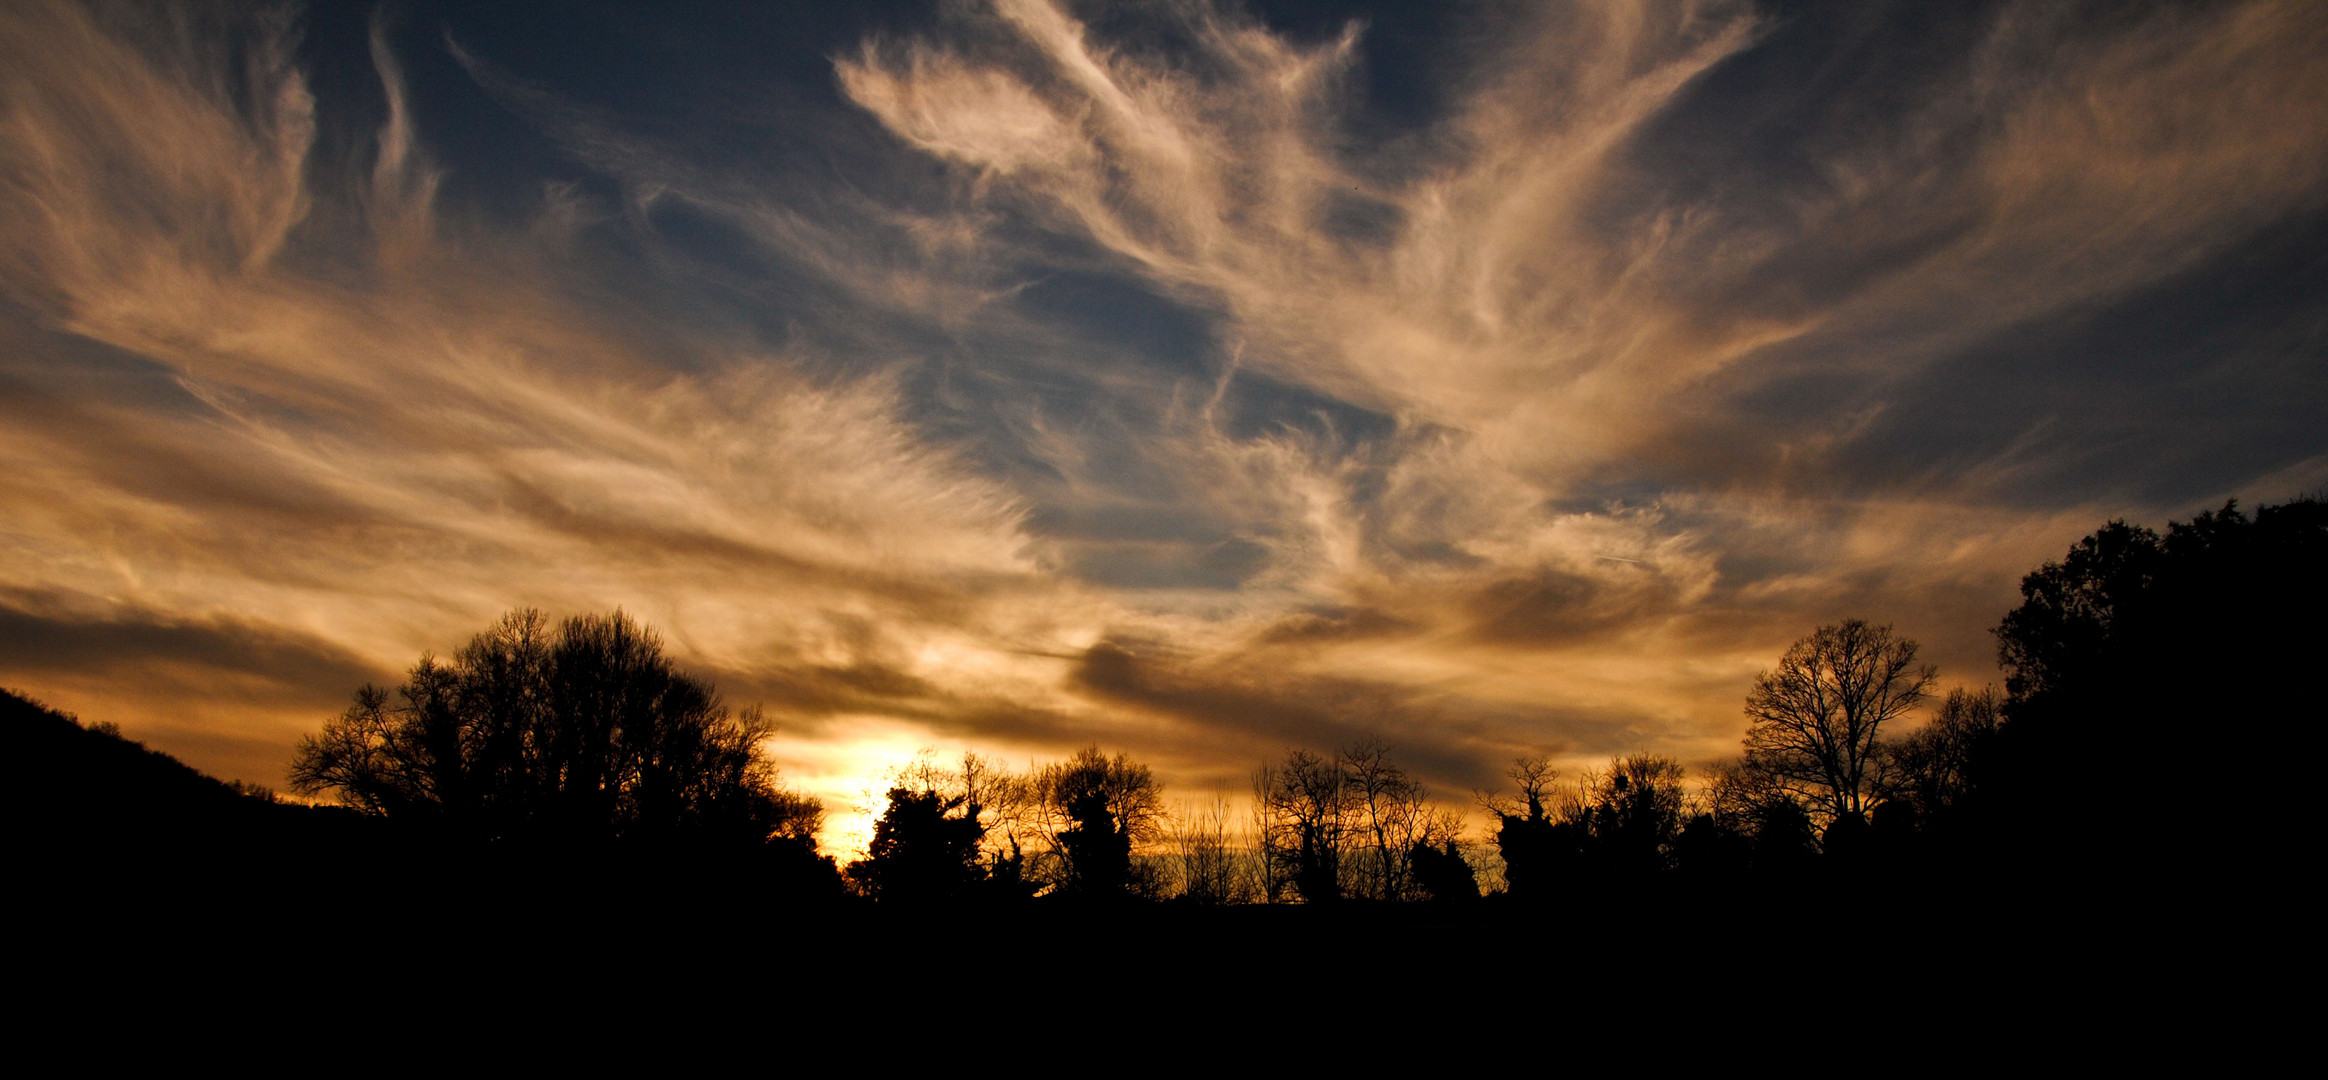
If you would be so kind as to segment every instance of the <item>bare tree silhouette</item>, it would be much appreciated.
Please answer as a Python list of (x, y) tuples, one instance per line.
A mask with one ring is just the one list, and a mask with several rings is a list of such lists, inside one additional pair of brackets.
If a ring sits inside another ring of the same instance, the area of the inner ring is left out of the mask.
[(1936, 676), (1935, 668), (1916, 664), (1917, 643), (1896, 635), (1891, 628), (1853, 619), (1818, 629), (1789, 649), (1776, 669), (1760, 674), (1748, 696), (1745, 711), (1754, 722), (1745, 739), (1747, 768), (1768, 779), (1771, 784), (1802, 799), (1819, 819), (1862, 818), (1871, 803), (1882, 760), (1878, 742), (1884, 725), (1920, 705)]
[(1348, 774), (1338, 760), (1326, 759), (1296, 748), (1279, 764), (1265, 765), (1255, 774), (1255, 792), (1263, 858), (1272, 865), (1271, 884), (1286, 883), (1307, 903), (1326, 903), (1341, 898), (1342, 861), (1353, 829), (1353, 793)]

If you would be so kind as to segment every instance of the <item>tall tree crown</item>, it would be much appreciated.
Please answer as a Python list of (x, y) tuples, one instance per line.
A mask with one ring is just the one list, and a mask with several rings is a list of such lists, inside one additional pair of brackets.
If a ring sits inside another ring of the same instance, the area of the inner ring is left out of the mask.
[(480, 839), (530, 837), (571, 841), (650, 838), (811, 839), (821, 821), (821, 805), (783, 790), (758, 747), (773, 728), (755, 708), (732, 715), (709, 683), (678, 671), (664, 654), (660, 637), (622, 613), (577, 616), (552, 629), (541, 612), (514, 610), (443, 662), (425, 654), (394, 692), (366, 685), (346, 712), (300, 744), (292, 770), (292, 788), (303, 794), (330, 794), (360, 810), (400, 819), (429, 821)]

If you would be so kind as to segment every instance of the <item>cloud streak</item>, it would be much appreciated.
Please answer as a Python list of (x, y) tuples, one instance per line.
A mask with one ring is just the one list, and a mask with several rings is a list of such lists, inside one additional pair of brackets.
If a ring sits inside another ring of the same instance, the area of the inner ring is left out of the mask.
[[(1896, 622), (1965, 683), (1988, 681), (1992, 626), (2021, 574), (2112, 514), (2155, 520), (2225, 498), (2281, 499), (2328, 481), (2317, 303), (2328, 279), (2306, 239), (2328, 235), (2326, 19), (2307, 5), (2249, 2), (2088, 18), (2050, 3), (1772, 13), (1726, 1), (1480, 6), (1431, 24), (1420, 52), (1354, 18), (1322, 31), (1207, 3), (1110, 10), (999, 0), (950, 8), (935, 24), (847, 34), (820, 57), (717, 72), (723, 105), (678, 120), (597, 79), (488, 14), (422, 8), (393, 23), (330, 9), (141, 17), (82, 5), (19, 3), (0, 18), (0, 537), (6, 678), (264, 781), (322, 701), (459, 641), (509, 606), (627, 610), (662, 629), (686, 662), (784, 717), (793, 775), (838, 800), (915, 743), (1046, 757), (1095, 740), (1153, 759), (1175, 783), (1230, 789), (1272, 749), (1385, 735), (1446, 791), (1487, 782), (1510, 754), (1551, 750), (1576, 767), (1625, 749), (1702, 761), (1735, 749), (1744, 687), (1798, 635), (1847, 615)], [(625, 36), (578, 15), (568, 39), (621, 53), (633, 80), (721, 55), (704, 26)], [(142, 691), (106, 687), (138, 664), (178, 673)], [(1397, 100), (1387, 70), (1435, 80), (1429, 99)], [(169, 694), (212, 693), (196, 720), (167, 720)]]

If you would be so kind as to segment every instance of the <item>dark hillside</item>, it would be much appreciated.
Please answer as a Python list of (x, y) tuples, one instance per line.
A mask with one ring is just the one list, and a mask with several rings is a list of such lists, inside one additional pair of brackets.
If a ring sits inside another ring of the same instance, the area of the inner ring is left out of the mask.
[(133, 834), (160, 828), (171, 831), (189, 821), (236, 815), (265, 798), (207, 776), (164, 753), (148, 749), (106, 725), (84, 726), (73, 718), (13, 692), (0, 689), (0, 759), (10, 763), (9, 799), (14, 803), (11, 821), (19, 829), (35, 826), (93, 832), (119, 829)]
[(11, 862), (54, 893), (78, 893), (131, 879), (272, 876), (296, 863), (313, 870), (315, 861), (366, 846), (377, 829), (351, 812), (280, 802), (265, 790), (225, 783), (118, 733), (110, 724), (85, 724), (17, 693), (0, 690), (0, 758), (10, 775), (3, 787)]

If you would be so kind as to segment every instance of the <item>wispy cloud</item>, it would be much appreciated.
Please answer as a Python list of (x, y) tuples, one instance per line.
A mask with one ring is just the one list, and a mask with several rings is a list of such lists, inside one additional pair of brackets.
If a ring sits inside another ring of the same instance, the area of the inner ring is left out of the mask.
[[(1742, 688), (1797, 635), (1846, 615), (1895, 621), (1967, 683), (1990, 679), (1987, 635), (2019, 575), (2113, 513), (2159, 518), (2220, 497), (2285, 498), (2321, 478), (2318, 267), (2271, 244), (2326, 231), (2328, 20), (2307, 5), (2253, 2), (2086, 17), (2055, 4), (1768, 14), (1747, 3), (1628, 2), (1468, 8), (1429, 54), (1391, 54), (1364, 22), (1296, 35), (1235, 8), (1193, 3), (1095, 11), (1032, 0), (951, 6), (933, 26), (852, 37), (806, 88), (737, 66), (716, 117), (645, 116), (463, 11), (338, 29), (367, 97), (331, 81), (294, 13), (156, 14), (27, 2), (0, 13), (0, 298), (0, 620), (42, 641), (0, 656), (5, 677), (266, 779), (338, 684), (449, 648), (508, 606), (631, 610), (730, 692), (785, 716), (794, 774), (836, 797), (917, 742), (1040, 756), (1096, 740), (1150, 757), (1178, 782), (1230, 788), (1271, 748), (1386, 734), (1446, 789), (1483, 782), (1510, 753), (1547, 749), (1577, 764), (1632, 748), (1703, 760), (1736, 747)], [(488, 105), (558, 154), (554, 166), (451, 137)], [(1382, 63), (1442, 79), (1429, 105), (1383, 120)], [(2210, 293), (2194, 281), (2264, 264), (2295, 275)], [(172, 673), (132, 693), (111, 655)], [(167, 700), (206, 685), (214, 702), (181, 716)]]
[[(435, 214), (433, 166), (415, 138), (393, 57), (374, 28), (372, 53), (392, 107), (363, 184), (314, 192), (302, 152), (313, 125), (286, 22), (231, 28), (256, 45), (244, 67), (196, 50), (189, 28), (113, 38), (73, 10), (20, 9), (20, 41), (74, 34), (101, 63), (19, 67), (9, 124), (10, 288), (37, 323), (14, 334), (7, 376), (30, 399), (62, 407), (20, 409), (1, 444), (12, 494), (6, 583), (19, 590), (61, 589), (174, 620), (240, 619), (298, 628), (390, 670), (513, 604), (575, 610), (623, 604), (689, 642), (704, 661), (735, 666), (779, 660), (816, 642), (825, 612), (846, 612), (909, 632), (917, 620), (964, 620), (1029, 573), (1015, 496), (920, 440), (899, 418), (895, 383), (879, 374), (832, 377), (776, 353), (704, 350), (685, 373), (636, 348), (641, 328), (612, 324), (525, 233), (479, 232)], [(330, 199), (347, 215), (304, 213)], [(314, 722), (277, 717), (275, 732)]]

